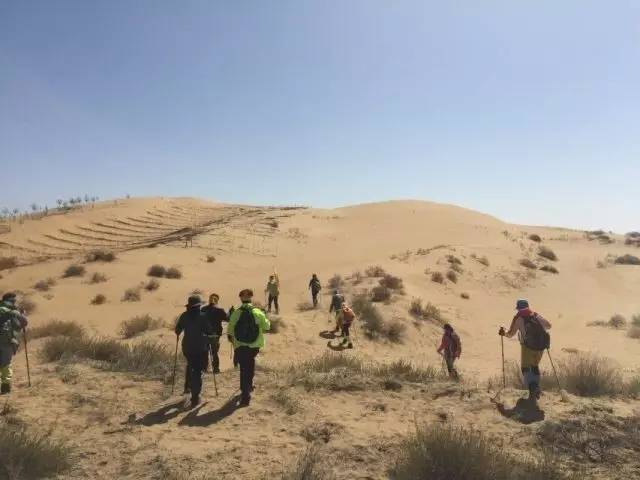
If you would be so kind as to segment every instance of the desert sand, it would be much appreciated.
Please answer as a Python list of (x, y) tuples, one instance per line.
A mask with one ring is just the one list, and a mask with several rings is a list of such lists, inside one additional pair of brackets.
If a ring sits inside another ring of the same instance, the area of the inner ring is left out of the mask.
[[(35, 303), (29, 327), (37, 327), (52, 319), (69, 320), (84, 326), (91, 335), (117, 337), (121, 321), (147, 313), (170, 325), (183, 310), (187, 296), (196, 289), (220, 293), (223, 308), (238, 303), (237, 294), (241, 288), (254, 288), (260, 301), (269, 274), (276, 269), (281, 279), (281, 331), (270, 335), (257, 363), (268, 371), (257, 372), (255, 397), (249, 409), (235, 410), (225, 404), (239, 386), (226, 343), (221, 348), (220, 395), (215, 398), (210, 374), (205, 378), (204, 404), (194, 411), (181, 409), (182, 396), (170, 394), (168, 385), (129, 374), (103, 371), (86, 364), (75, 364), (77, 380), (64, 382), (58, 364), (45, 362), (37, 354), (45, 338), (29, 342), (33, 386), (27, 389), (24, 356), (20, 351), (15, 360), (15, 389), (8, 401), (24, 420), (71, 442), (78, 462), (63, 478), (207, 478), (276, 478), (274, 473), (294, 460), (313, 438), (322, 438), (333, 461), (331, 469), (341, 479), (388, 478), (389, 459), (401, 438), (419, 422), (449, 421), (481, 428), (515, 453), (536, 443), (537, 422), (526, 426), (497, 413), (487, 381), (501, 374), (499, 327), (510, 323), (517, 298), (525, 298), (552, 323), (552, 352), (557, 363), (579, 352), (593, 352), (615, 360), (627, 379), (640, 374), (640, 343), (621, 330), (586, 325), (619, 313), (629, 319), (640, 311), (640, 266), (615, 265), (608, 259), (639, 250), (625, 244), (623, 235), (612, 235), (614, 244), (588, 239), (582, 231), (508, 224), (488, 215), (448, 205), (414, 201), (397, 201), (328, 210), (308, 208), (227, 205), (188, 198), (143, 198), (105, 202), (35, 220), (8, 223), (10, 231), (0, 234), (0, 257), (18, 257), (19, 267), (1, 271), (0, 291), (18, 290)], [(402, 343), (368, 339), (358, 325), (354, 349), (339, 354), (384, 363), (402, 359), (421, 366), (441, 364), (435, 349), (442, 331), (438, 323), (415, 320), (408, 311), (415, 297), (436, 305), (462, 338), (464, 352), (458, 366), (464, 380), (459, 384), (443, 380), (430, 387), (406, 384), (400, 391), (372, 390), (307, 392), (301, 387), (289, 388), (301, 404), (297, 413), (287, 414), (272, 397), (277, 385), (283, 387), (282, 368), (328, 352), (327, 340), (319, 335), (328, 328), (329, 287), (324, 287), (320, 309), (300, 312), (298, 305), (311, 300), (306, 286), (313, 272), (325, 283), (337, 273), (346, 279), (347, 297), (378, 284), (375, 278), (352, 279), (374, 264), (403, 280), (404, 290), (378, 306), (385, 318), (400, 321), (406, 328)], [(121, 302), (124, 291), (148, 281), (147, 269), (154, 264), (179, 267), (182, 279), (161, 279), (158, 291), (142, 291), (140, 302)], [(571, 417), (578, 408), (592, 408), (592, 400), (571, 396), (570, 403), (551, 392), (540, 401), (547, 421)], [(168, 326), (143, 333), (128, 342), (156, 339), (173, 351), (175, 336)], [(449, 271), (449, 254), (462, 261), (457, 282), (435, 283), (430, 274)], [(606, 399), (617, 416), (631, 415), (640, 405), (636, 399)], [(96, 248), (116, 252), (116, 261), (84, 263), (85, 254)], [(84, 277), (60, 278), (70, 263), (83, 263), (87, 271)], [(548, 261), (537, 254), (540, 244), (528, 238), (536, 233), (559, 260)], [(510, 361), (520, 358), (516, 339), (505, 341), (505, 355)], [(538, 266), (553, 265), (559, 274), (522, 267), (521, 259), (528, 258)], [(47, 292), (36, 291), (33, 284), (53, 276), (57, 283)], [(509, 388), (501, 395), (505, 404), (513, 404), (523, 393)], [(611, 470), (598, 465), (588, 478), (614, 478)], [(617, 474), (629, 476), (638, 473), (637, 460), (620, 467)], [(108, 281), (89, 285), (88, 279), (95, 271), (105, 274)], [(89, 304), (97, 293), (107, 297), (104, 305)]]

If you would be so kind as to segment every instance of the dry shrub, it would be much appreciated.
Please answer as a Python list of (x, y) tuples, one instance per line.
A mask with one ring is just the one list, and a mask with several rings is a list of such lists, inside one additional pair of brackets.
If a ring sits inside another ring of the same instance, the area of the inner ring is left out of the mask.
[(475, 254), (472, 254), (471, 257), (479, 263), (487, 267), (491, 264), (486, 256), (479, 257)]
[(612, 316), (608, 322), (608, 326), (609, 326), (616, 329), (620, 329), (625, 327), (627, 323), (626, 318), (619, 314), (617, 314)]
[(120, 334), (123, 338), (128, 339), (146, 331), (160, 328), (163, 323), (161, 319), (154, 318), (148, 314), (136, 316), (128, 320), (123, 321), (120, 326)]
[(144, 289), (150, 292), (155, 291), (160, 287), (160, 282), (153, 278), (152, 278), (144, 285)]
[(444, 322), (440, 310), (436, 306), (429, 302), (423, 307), (422, 299), (418, 298), (414, 298), (412, 302), (409, 311), (414, 317), (421, 320), (430, 321), (440, 324)]
[(385, 323), (383, 333), (383, 337), (387, 339), (390, 343), (402, 343), (406, 332), (406, 326), (402, 322), (397, 319), (393, 319)]
[(423, 312), (422, 300), (419, 298), (414, 298), (410, 304), (409, 313), (413, 316), (417, 318), (422, 318)]
[(566, 475), (561, 467), (549, 461), (537, 463), (530, 460), (521, 460), (508, 454), (481, 431), (465, 427), (457, 427), (447, 424), (437, 424), (417, 426), (416, 431), (408, 436), (397, 451), (395, 461), (390, 473), (393, 480), (413, 480), (417, 479), (458, 480), (567, 480), (573, 477)]
[(444, 284), (444, 275), (440, 272), (433, 272), (431, 276), (431, 280), (436, 283), (443, 284)]
[(304, 302), (299, 302), (297, 305), (297, 310), (300, 312), (304, 312), (314, 310), (314, 308), (315, 308), (311, 302), (307, 301), (302, 301)]
[(139, 301), (141, 300), (140, 287), (133, 287), (126, 290), (125, 291), (123, 295), (122, 300), (124, 302), (134, 302)]
[(529, 259), (524, 258), (519, 261), (520, 265), (530, 269), (537, 269), (537, 267), (535, 263)]
[(462, 265), (462, 261), (457, 257), (451, 254), (446, 257), (449, 264), (454, 265)]
[(292, 415), (299, 412), (302, 408), (300, 400), (292, 395), (289, 389), (284, 388), (280, 388), (270, 395), (271, 400), (278, 405), (284, 410), (287, 415)]
[(97, 272), (93, 273), (89, 280), (89, 284), (94, 284), (103, 283), (107, 281), (107, 278), (105, 274)]
[(341, 275), (337, 274), (334, 275), (334, 276), (329, 279), (327, 284), (328, 288), (333, 290), (341, 288), (344, 284), (344, 281)]
[(276, 315), (272, 315), (274, 316), (269, 316), (270, 324), (271, 329), (265, 333), (275, 334), (279, 334), (282, 329), (286, 328), (286, 325), (282, 318)]
[(147, 272), (147, 275), (153, 277), (164, 277), (166, 273), (166, 269), (164, 266), (157, 264), (150, 266)]
[(460, 295), (461, 298), (466, 299), (470, 299), (470, 295), (468, 293), (464, 292), (463, 291)]
[(615, 263), (621, 265), (640, 265), (640, 258), (637, 257), (629, 254), (625, 254), (627, 255), (620, 256), (615, 259)]
[(450, 269), (455, 272), (459, 274), (462, 274), (464, 271), (460, 264), (457, 264), (453, 263), (455, 264), (450, 264)]
[(391, 290), (398, 291), (403, 290), (404, 286), (401, 278), (394, 276), (390, 274), (385, 274), (379, 281), (379, 285), (385, 287)]
[(640, 327), (640, 314), (636, 314), (632, 316), (632, 319), (631, 323), (633, 326), (637, 326)]
[(618, 366), (609, 359), (591, 354), (578, 354), (560, 363), (559, 374), (562, 387), (571, 393), (585, 397), (608, 396), (617, 395), (625, 393), (625, 385), (622, 375)]
[(319, 447), (315, 443), (302, 452), (294, 464), (288, 467), (280, 475), (265, 477), (266, 478), (278, 480), (333, 480), (336, 478), (328, 464), (328, 459), (324, 457), (320, 454)]
[(80, 277), (85, 275), (86, 271), (85, 267), (81, 265), (74, 264), (67, 267), (62, 276), (63, 278), (76, 277)]
[(56, 285), (56, 280), (50, 277), (46, 279), (38, 281), (34, 286), (33, 288), (39, 291), (46, 291), (50, 290), (51, 287)]
[(528, 237), (529, 240), (539, 243), (542, 242), (542, 238), (539, 235), (535, 234), (530, 234)]
[(2, 454), (0, 460), (0, 478), (9, 480), (28, 479), (53, 478), (70, 469), (72, 465), (72, 450), (66, 443), (52, 437), (51, 433), (35, 433), (23, 424), (16, 424), (4, 421), (0, 423), (0, 450)]
[(539, 270), (555, 274), (558, 274), (559, 272), (557, 268), (552, 265), (545, 265), (541, 267), (540, 266)]
[(86, 255), (86, 262), (113, 262), (116, 258), (115, 253), (106, 250), (102, 250), (98, 249), (99, 250), (94, 250), (90, 252)]
[(374, 287), (371, 291), (371, 300), (374, 302), (387, 302), (390, 300), (392, 293), (390, 289), (383, 285), (379, 285)]
[(45, 324), (29, 329), (29, 339), (36, 339), (46, 337), (58, 336), (73, 337), (78, 337), (84, 335), (84, 328), (72, 321), (51, 320)]
[(107, 302), (107, 297), (103, 294), (96, 294), (94, 298), (92, 299), (90, 303), (93, 305), (101, 305)]
[(4, 257), (0, 256), (0, 271), (3, 270), (14, 268), (18, 266), (18, 262), (17, 257)]
[(37, 305), (34, 301), (27, 297), (23, 297), (18, 301), (17, 306), (18, 310), (24, 312), (25, 315), (29, 315), (35, 311), (37, 307)]
[(216, 261), (216, 257), (213, 255), (207, 255), (206, 260), (207, 263), (214, 263)]
[(455, 271), (451, 270), (449, 270), (446, 275), (448, 280), (452, 282), (453, 283), (457, 283), (458, 279), (457, 273)]
[(350, 277), (351, 282), (355, 285), (361, 284), (363, 280), (363, 276), (362, 272), (358, 271), (356, 271), (352, 273)]
[(365, 271), (365, 275), (368, 277), (379, 278), (377, 277), (382, 277), (386, 275), (386, 271), (379, 265), (372, 265), (374, 266), (369, 266)]
[(636, 339), (640, 338), (640, 326), (636, 326), (634, 325), (628, 330), (627, 335), (628, 337)]
[(557, 255), (549, 248), (544, 246), (540, 246), (538, 250), (538, 255), (549, 260), (553, 261), (557, 261), (558, 259)]
[(165, 274), (165, 278), (172, 279), (181, 279), (183, 275), (182, 274), (181, 270), (177, 267), (174, 266), (167, 269)]

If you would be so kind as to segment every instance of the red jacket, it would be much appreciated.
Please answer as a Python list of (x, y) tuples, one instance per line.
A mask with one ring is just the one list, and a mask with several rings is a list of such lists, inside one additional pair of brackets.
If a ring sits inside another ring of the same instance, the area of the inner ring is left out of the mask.
[(438, 350), (438, 354), (444, 350), (447, 355), (455, 358), (459, 358), (461, 354), (461, 343), (459, 337), (454, 331), (452, 334), (445, 333), (442, 338), (441, 344)]

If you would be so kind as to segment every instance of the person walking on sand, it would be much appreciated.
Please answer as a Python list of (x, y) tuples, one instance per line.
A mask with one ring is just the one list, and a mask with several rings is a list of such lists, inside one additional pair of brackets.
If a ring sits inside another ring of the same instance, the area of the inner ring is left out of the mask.
[(341, 331), (342, 327), (342, 307), (345, 302), (344, 295), (340, 294), (339, 290), (335, 290), (332, 299), (330, 306), (329, 313), (335, 312), (336, 324), (334, 333)]
[(203, 307), (201, 311), (208, 323), (209, 323), (214, 336), (211, 340), (210, 346), (211, 350), (211, 354), (212, 370), (214, 374), (220, 373), (220, 367), (219, 354), (220, 344), (219, 339), (222, 335), (223, 331), (222, 323), (228, 321), (228, 316), (224, 309), (218, 307), (219, 297), (218, 293), (212, 293), (209, 298), (209, 304)]
[(505, 332), (504, 326), (500, 328), (499, 335), (511, 338), (518, 332), (521, 348), (521, 369), (523, 377), (523, 381), (529, 392), (529, 399), (535, 403), (541, 396), (540, 381), (541, 377), (539, 365), (544, 352), (550, 345), (550, 337), (547, 331), (551, 328), (551, 324), (539, 314), (530, 309), (529, 302), (523, 299), (517, 301), (516, 308), (517, 312), (512, 321), (509, 330)]
[(178, 337), (184, 332), (182, 343), (182, 350), (187, 362), (187, 372), (185, 380), (185, 394), (191, 392), (191, 406), (194, 407), (200, 403), (200, 396), (202, 388), (202, 374), (206, 370), (208, 362), (209, 346), (209, 339), (214, 333), (209, 323), (201, 311), (202, 302), (200, 296), (194, 295), (188, 298), (185, 312), (181, 314), (176, 324), (175, 332)]
[(20, 312), (16, 306), (16, 294), (11, 292), (3, 295), (0, 305), (0, 394), (7, 394), (11, 392), (12, 373), (12, 358), (16, 353), (20, 344), (19, 337), (19, 332), (24, 330), (28, 323), (28, 319)]
[(461, 341), (459, 337), (450, 324), (446, 323), (443, 327), (444, 332), (442, 338), (440, 347), (437, 349), (437, 353), (443, 355), (445, 360), (448, 372), (450, 377), (456, 380), (459, 378), (457, 370), (454, 366), (454, 362), (460, 357), (462, 352)]
[(275, 307), (276, 314), (279, 314), (279, 302), (280, 284), (279, 280), (278, 275), (274, 273), (269, 278), (268, 282), (266, 286), (265, 291), (268, 295), (268, 311), (270, 314), (272, 307), (272, 303)]
[(311, 290), (313, 305), (315, 309), (318, 305), (318, 295), (322, 288), (321, 283), (316, 274), (314, 273), (309, 283), (309, 287), (307, 287)]
[(240, 385), (241, 395), (240, 406), (249, 406), (251, 398), (251, 393), (254, 389), (253, 382), (255, 371), (255, 359), (260, 350), (265, 344), (264, 332), (269, 331), (271, 327), (270, 323), (264, 312), (252, 305), (253, 291), (249, 289), (244, 289), (238, 294), (242, 303), (233, 313), (230, 318), (227, 332), (234, 346), (236, 358), (240, 367)]
[(353, 347), (350, 336), (350, 330), (352, 323), (355, 318), (355, 314), (351, 308), (344, 302), (341, 307), (342, 316), (342, 331), (343, 339), (341, 343), (342, 346), (346, 345), (346, 348), (352, 349)]

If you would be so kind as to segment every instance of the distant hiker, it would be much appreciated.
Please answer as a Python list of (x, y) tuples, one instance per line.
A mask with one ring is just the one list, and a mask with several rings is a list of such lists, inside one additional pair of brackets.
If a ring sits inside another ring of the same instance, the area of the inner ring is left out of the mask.
[(202, 313), (210, 326), (214, 336), (212, 338), (210, 343), (212, 367), (213, 373), (220, 373), (219, 351), (220, 347), (219, 339), (222, 335), (223, 331), (222, 322), (228, 321), (227, 314), (224, 309), (218, 307), (219, 295), (214, 293), (209, 296), (209, 304), (202, 308)]
[(332, 299), (329, 311), (328, 313), (335, 312), (336, 320), (336, 326), (334, 332), (339, 332), (342, 328), (342, 306), (345, 302), (344, 295), (340, 294), (338, 290), (335, 290)]
[(279, 314), (279, 304), (278, 300), (280, 291), (279, 292), (280, 284), (277, 274), (274, 274), (269, 277), (269, 280), (266, 286), (265, 291), (268, 295), (268, 312), (270, 313), (272, 308), (272, 304), (274, 304), (276, 314)]
[(315, 309), (318, 304), (318, 295), (322, 288), (321, 283), (316, 274), (314, 273), (309, 283), (309, 287), (307, 287), (311, 290), (313, 305)]
[(269, 321), (263, 311), (252, 305), (253, 291), (249, 289), (244, 289), (239, 294), (242, 304), (233, 312), (228, 325), (228, 333), (234, 345), (236, 357), (240, 367), (240, 383), (241, 397), (240, 406), (248, 406), (250, 402), (255, 370), (255, 358), (265, 343), (264, 332), (270, 330), (271, 326)]
[(460, 358), (462, 351), (461, 340), (451, 325), (447, 323), (443, 327), (444, 331), (440, 347), (437, 350), (438, 353), (443, 355), (445, 360), (448, 372), (450, 377), (457, 380), (459, 378), (458, 373), (454, 366), (454, 363), (456, 359)]
[(185, 394), (191, 392), (191, 401), (192, 407), (200, 404), (200, 395), (202, 387), (202, 373), (206, 370), (208, 362), (209, 346), (209, 336), (215, 335), (213, 329), (201, 311), (202, 302), (200, 296), (194, 295), (189, 297), (186, 307), (186, 311), (182, 313), (178, 320), (175, 328), (175, 332), (178, 336), (184, 331), (182, 343), (182, 351), (187, 361), (187, 372), (185, 380)]
[(0, 305), (0, 394), (7, 394), (11, 392), (12, 370), (11, 366), (12, 358), (19, 348), (19, 332), (24, 330), (28, 323), (27, 318), (20, 312), (16, 306), (16, 293), (7, 293), (3, 295)]
[(346, 344), (349, 349), (353, 348), (350, 336), (350, 330), (352, 323), (355, 318), (355, 314), (351, 308), (344, 302), (341, 308), (342, 316), (341, 314), (342, 322), (342, 331), (343, 339), (340, 345), (344, 345)]
[(521, 368), (524, 384), (528, 387), (530, 400), (537, 401), (541, 395), (540, 384), (540, 373), (539, 366), (544, 350), (548, 349), (550, 345), (550, 337), (547, 330), (551, 328), (551, 324), (539, 314), (531, 310), (527, 300), (518, 300), (516, 306), (517, 313), (512, 320), (509, 331), (505, 332), (504, 326), (500, 328), (499, 335), (511, 338), (518, 332), (521, 345)]

